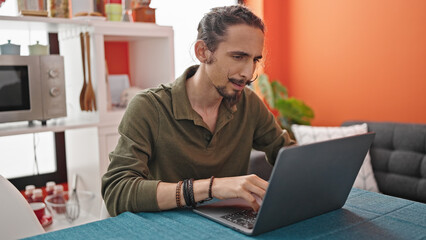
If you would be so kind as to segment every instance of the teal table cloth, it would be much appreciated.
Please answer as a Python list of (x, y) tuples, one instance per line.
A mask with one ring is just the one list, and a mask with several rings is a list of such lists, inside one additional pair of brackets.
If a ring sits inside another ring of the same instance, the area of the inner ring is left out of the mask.
[(194, 213), (189, 209), (182, 209), (151, 213), (147, 212), (135, 213), (126, 212), (119, 215), (119, 216), (32, 237), (27, 239), (58, 239), (62, 240), (67, 239), (183, 239), (187, 240), (212, 239), (328, 239), (385, 239), (389, 240), (396, 239), (426, 239), (426, 204), (353, 188), (343, 208), (256, 236), (247, 236), (209, 220)]

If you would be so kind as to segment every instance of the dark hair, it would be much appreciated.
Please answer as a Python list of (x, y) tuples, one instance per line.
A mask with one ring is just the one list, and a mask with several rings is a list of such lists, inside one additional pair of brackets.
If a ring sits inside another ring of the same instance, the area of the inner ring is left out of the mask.
[(212, 52), (214, 52), (220, 42), (224, 41), (225, 36), (228, 28), (230, 26), (241, 24), (245, 24), (254, 27), (258, 28), (264, 33), (264, 22), (246, 7), (242, 5), (234, 5), (230, 6), (220, 7), (214, 8), (202, 18), (198, 26), (198, 33), (197, 40), (203, 40), (206, 44), (208, 49)]

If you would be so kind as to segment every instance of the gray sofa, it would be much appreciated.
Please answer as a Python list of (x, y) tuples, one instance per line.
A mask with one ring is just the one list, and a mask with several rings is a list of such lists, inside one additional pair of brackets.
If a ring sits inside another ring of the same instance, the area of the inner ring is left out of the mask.
[[(369, 131), (376, 132), (376, 136), (370, 150), (371, 160), (374, 173), (380, 192), (389, 195), (426, 203), (426, 124), (392, 123), (394, 122), (367, 122)], [(265, 160), (263, 152), (253, 151), (251, 156), (249, 168), (249, 173), (255, 173), (264, 179), (268, 179), (271, 172), (272, 168)], [(363, 123), (366, 121), (347, 121), (341, 125), (346, 126)]]

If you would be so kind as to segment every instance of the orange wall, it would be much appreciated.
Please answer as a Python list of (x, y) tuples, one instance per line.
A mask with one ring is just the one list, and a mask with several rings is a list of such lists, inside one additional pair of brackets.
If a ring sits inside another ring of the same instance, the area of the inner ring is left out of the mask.
[(426, 0), (345, 0), (323, 0), (319, 1), (305, 0), (266, 0), (264, 4), (264, 16), (268, 31), (266, 45), (269, 50), (265, 71), (273, 79), (278, 79), (289, 87), (289, 94), (303, 100), (314, 109), (316, 116), (312, 125), (339, 125), (346, 120), (398, 121), (403, 122), (426, 123)]
[(132, 83), (131, 77), (129, 73), (129, 57), (128, 42), (104, 42), (105, 54), (105, 58), (107, 63), (108, 69), (108, 74), (127, 74), (129, 77), (130, 83)]
[(280, 81), (289, 87), (288, 75), (289, 69), (289, 56), (288, 52), (289, 38), (289, 26), (288, 1), (280, 1), (282, 0), (273, 1), (264, 1), (263, 7), (264, 11), (263, 18), (266, 27), (265, 38), (265, 63), (264, 70), (268, 75), (270, 80), (276, 80)]

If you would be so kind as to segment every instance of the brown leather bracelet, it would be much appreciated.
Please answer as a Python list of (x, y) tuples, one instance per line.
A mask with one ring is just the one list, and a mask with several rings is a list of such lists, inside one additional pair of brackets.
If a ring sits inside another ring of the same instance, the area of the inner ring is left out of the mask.
[(192, 206), (192, 208), (196, 208), (197, 202), (195, 202), (194, 192), (193, 189), (193, 184), (194, 180), (192, 177), (190, 180), (189, 178), (188, 185), (188, 192), (190, 200), (190, 206)]
[(189, 179), (185, 179), (183, 182), (182, 186), (183, 188), (183, 194), (185, 202), (186, 202), (186, 206), (190, 207), (192, 206), (191, 204), (191, 200), (189, 194), (189, 187), (188, 185)]

